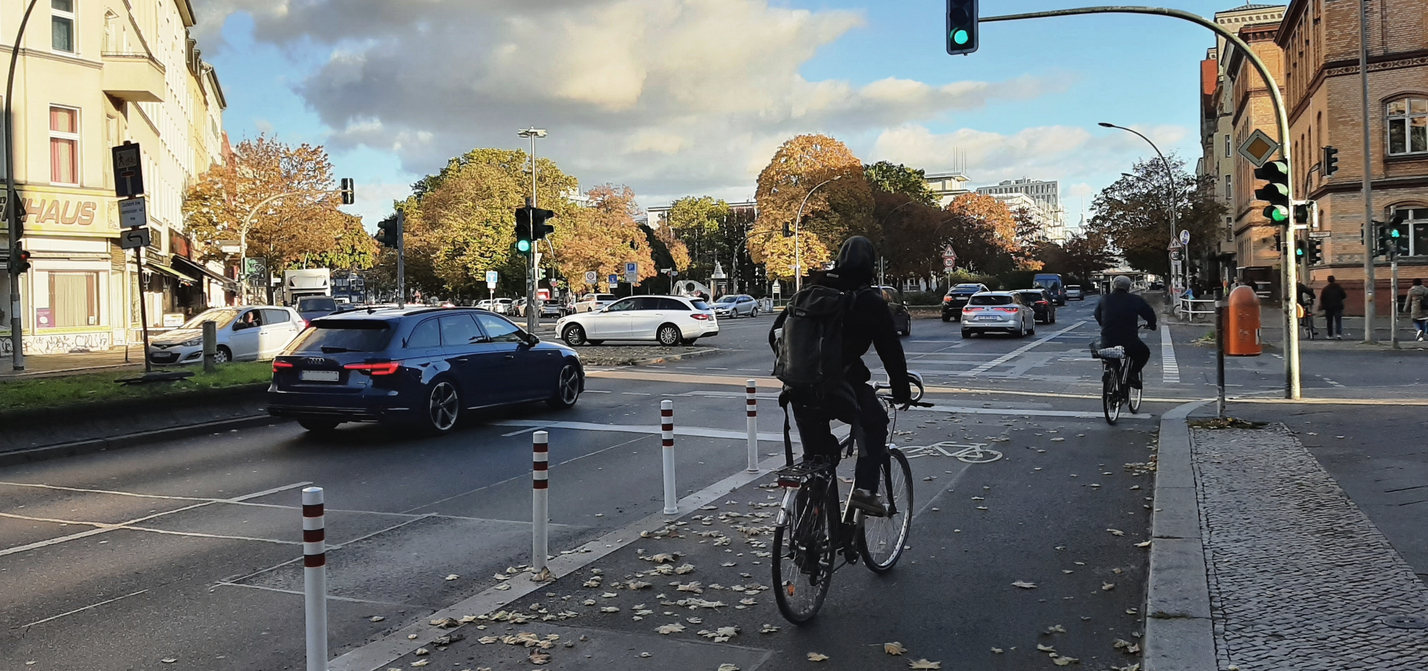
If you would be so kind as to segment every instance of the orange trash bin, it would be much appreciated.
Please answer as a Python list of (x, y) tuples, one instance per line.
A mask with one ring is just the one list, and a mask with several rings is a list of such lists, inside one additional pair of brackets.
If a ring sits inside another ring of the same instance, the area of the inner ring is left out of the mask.
[(1229, 294), (1226, 320), (1225, 354), (1232, 356), (1257, 356), (1262, 353), (1260, 307), (1258, 298), (1253, 288), (1242, 284)]

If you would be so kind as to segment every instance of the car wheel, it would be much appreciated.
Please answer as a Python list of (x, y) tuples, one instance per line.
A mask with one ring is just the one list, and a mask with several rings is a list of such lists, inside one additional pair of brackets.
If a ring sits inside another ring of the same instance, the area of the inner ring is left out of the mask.
[(1028, 332), (1028, 335), (1033, 336), (1034, 336), (1036, 332), (1035, 325), (1033, 324)]
[(596, 346), (601, 345), (603, 344), (604, 340), (589, 340), (588, 344)]
[(427, 428), (431, 433), (442, 434), (449, 432), (455, 425), (461, 413), (461, 405), (460, 396), (453, 383), (445, 379), (438, 379), (431, 385), (426, 408), (427, 414)]
[(326, 433), (332, 431), (341, 423), (335, 420), (308, 418), (298, 420), (299, 425), (304, 429), (313, 433)]
[(687, 346), (691, 346), (695, 344), (698, 338), (693, 338), (689, 339), (685, 339), (681, 341), (681, 344)]
[(233, 360), (231, 351), (225, 346), (218, 346), (214, 356), (214, 363), (219, 364), (226, 363)]
[(903, 334), (906, 338), (911, 336), (911, 320), (910, 315), (904, 329)]
[(1052, 312), (1049, 317), (1048, 324), (1055, 324), (1056, 322), (1056, 316), (1054, 312)]
[(950, 322), (951, 320), (951, 316), (946, 314), (942, 314), (941, 318), (943, 322)]
[(552, 397), (546, 400), (549, 406), (556, 409), (564, 409), (574, 406), (580, 394), (580, 374), (577, 365), (573, 363), (567, 363), (561, 370), (557, 378), (556, 388)]
[(750, 316), (751, 318), (755, 318), (759, 316), (760, 312), (758, 308), (756, 307), (751, 311)]
[(657, 339), (660, 344), (664, 346), (674, 346), (679, 344), (683, 338), (679, 328), (671, 324), (664, 324), (657, 331)]
[(582, 326), (575, 324), (565, 328), (562, 334), (562, 340), (572, 347), (580, 346), (586, 342), (586, 334)]
[(970, 339), (974, 335), (973, 331), (966, 329), (962, 329), (961, 334), (962, 339)]

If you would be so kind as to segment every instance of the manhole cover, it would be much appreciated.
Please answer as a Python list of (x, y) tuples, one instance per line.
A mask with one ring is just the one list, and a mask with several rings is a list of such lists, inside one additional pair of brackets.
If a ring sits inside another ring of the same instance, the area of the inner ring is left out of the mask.
[(1407, 615), (1394, 615), (1383, 618), (1384, 623), (1390, 627), (1406, 629), (1428, 629), (1428, 617)]

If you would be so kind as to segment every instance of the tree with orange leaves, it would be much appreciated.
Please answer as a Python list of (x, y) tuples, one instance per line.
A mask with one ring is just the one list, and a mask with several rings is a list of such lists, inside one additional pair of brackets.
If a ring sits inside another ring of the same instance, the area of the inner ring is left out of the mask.
[[(634, 218), (638, 211), (633, 191), (627, 187), (607, 184), (592, 188), (587, 194), (591, 206), (575, 210), (553, 234), (556, 260), (575, 293), (600, 290), (599, 283), (604, 282), (608, 275), (620, 275), (623, 281), (625, 262), (635, 262), (638, 266), (638, 276), (641, 280), (654, 276), (657, 272), (651, 253), (651, 247), (646, 235)], [(597, 271), (597, 286), (586, 284), (584, 277), (585, 271)]]
[[(783, 143), (759, 176), (756, 195), (760, 216), (747, 240), (754, 262), (765, 264), (770, 278), (793, 278), (795, 257), (801, 255), (802, 273), (822, 267), (831, 260), (837, 248), (850, 231), (867, 229), (874, 206), (872, 190), (864, 176), (862, 163), (844, 144), (828, 135), (798, 135)], [(804, 199), (802, 217), (797, 223), (799, 248), (795, 250), (795, 238), (781, 235), (786, 224), (792, 230)]]

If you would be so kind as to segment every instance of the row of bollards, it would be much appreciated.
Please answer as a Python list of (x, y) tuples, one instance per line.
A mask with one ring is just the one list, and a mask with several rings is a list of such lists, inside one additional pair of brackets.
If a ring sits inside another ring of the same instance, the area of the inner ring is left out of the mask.
[[(320, 487), (308, 487), (302, 490), (303, 549), (307, 671), (326, 671), (327, 653), (326, 565), (324, 500), (324, 490)], [(549, 555), (548, 534), (549, 510), (549, 435), (547, 431), (535, 431), (532, 435), (532, 571), (534, 580), (548, 580), (551, 576), (547, 563)], [(675, 476), (675, 454), (673, 401), (662, 400), (660, 406), (664, 505), (662, 514), (671, 515), (678, 513), (678, 500)], [(755, 379), (746, 381), (746, 409), (748, 472), (758, 473), (757, 386)]]

